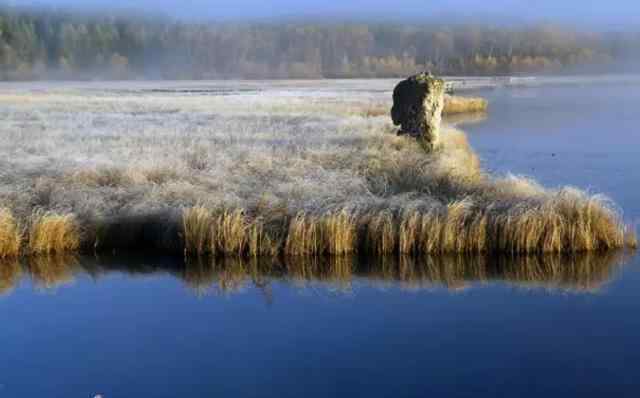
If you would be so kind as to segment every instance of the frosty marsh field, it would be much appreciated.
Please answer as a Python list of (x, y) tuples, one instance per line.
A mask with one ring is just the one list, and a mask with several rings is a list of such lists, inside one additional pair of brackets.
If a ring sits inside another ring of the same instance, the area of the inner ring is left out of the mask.
[(612, 249), (636, 245), (634, 232), (628, 228), (615, 206), (605, 197), (570, 187), (547, 189), (529, 178), (488, 174), (462, 131), (446, 127), (440, 150), (429, 155), (411, 138), (398, 137), (387, 113), (393, 81), (347, 82), (194, 83), (40, 84), (9, 84), (0, 94), (1, 139), (0, 148), (0, 257), (84, 250), (91, 252), (112, 249), (161, 249), (179, 253), (250, 256), (267, 255), (467, 253), (500, 252), (513, 253), (572, 252)]
[(634, 246), (640, 211), (639, 92), (625, 79), (537, 79), (522, 85), (491, 88), (491, 80), (459, 83), (457, 94), (486, 97), (489, 112), (447, 116), (442, 148), (430, 156), (412, 139), (396, 136), (388, 113), (394, 81), (40, 83), (3, 84), (0, 93), (0, 265), (0, 397), (71, 396), (236, 396), (240, 397), (415, 396), (632, 396), (638, 391), (636, 342), (640, 331), (640, 258), (634, 250), (618, 250), (622, 245)]

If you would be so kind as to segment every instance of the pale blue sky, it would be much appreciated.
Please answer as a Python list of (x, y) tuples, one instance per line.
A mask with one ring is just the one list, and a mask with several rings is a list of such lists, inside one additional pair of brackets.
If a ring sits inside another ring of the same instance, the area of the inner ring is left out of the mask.
[(369, 17), (384, 18), (426, 17), (445, 13), (467, 17), (516, 17), (520, 20), (548, 20), (580, 23), (640, 25), (640, 0), (481, 0), (307, 0), (63, 0), (0, 0), (0, 2), (22, 5), (38, 4), (87, 6), (92, 5), (147, 10), (180, 17), (233, 18), (246, 18), (306, 16), (318, 16), (327, 15), (358, 18), (365, 18)]

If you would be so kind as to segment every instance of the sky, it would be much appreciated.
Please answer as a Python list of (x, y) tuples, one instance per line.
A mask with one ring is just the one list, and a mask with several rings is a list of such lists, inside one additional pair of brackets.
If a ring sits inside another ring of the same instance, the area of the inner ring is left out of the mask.
[(88, 7), (101, 7), (149, 10), (176, 17), (222, 19), (239, 19), (337, 16), (347, 18), (372, 18), (385, 19), (420, 18), (447, 15), (470, 17), (540, 21), (565, 22), (577, 24), (622, 25), (640, 25), (640, 0), (442, 0), (0, 0), (2, 2), (17, 5), (32, 5), (36, 4)]

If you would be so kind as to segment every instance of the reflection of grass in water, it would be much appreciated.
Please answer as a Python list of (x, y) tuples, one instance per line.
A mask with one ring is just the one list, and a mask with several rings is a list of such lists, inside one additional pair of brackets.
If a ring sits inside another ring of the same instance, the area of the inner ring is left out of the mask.
[(455, 290), (467, 287), (470, 283), (505, 282), (525, 287), (543, 287), (552, 290), (583, 291), (595, 291), (612, 278), (614, 274), (628, 259), (621, 250), (604, 253), (583, 253), (570, 255), (510, 256), (477, 256), (455, 255), (413, 257), (409, 256), (386, 256), (365, 259), (351, 256), (263, 258), (244, 259), (240, 258), (203, 258), (188, 261), (181, 276), (190, 287), (199, 292), (205, 292), (214, 287), (221, 293), (231, 293), (241, 291), (252, 283), (263, 288), (265, 281), (285, 279), (304, 289), (308, 283), (321, 283), (331, 285), (335, 290), (349, 291), (354, 278), (364, 278), (369, 281), (378, 281), (384, 283), (399, 283), (404, 287), (410, 289), (434, 288), (440, 286)]
[[(29, 258), (26, 262), (26, 269), (37, 287), (45, 289), (51, 289), (71, 282), (78, 272), (85, 272), (94, 277), (115, 272), (123, 272), (132, 276), (167, 274), (181, 279), (192, 290), (198, 294), (214, 293), (225, 294), (238, 293), (253, 285), (270, 297), (270, 281), (288, 281), (301, 288), (318, 283), (337, 291), (350, 291), (353, 280), (358, 279), (371, 283), (392, 286), (399, 284), (403, 288), (412, 290), (442, 287), (453, 290), (459, 290), (475, 283), (503, 282), (523, 287), (536, 287), (562, 291), (595, 292), (613, 278), (615, 274), (629, 259), (622, 251), (611, 251), (604, 253), (590, 253), (525, 256), (473, 256), (461, 255), (423, 256), (387, 256), (368, 258), (349, 256), (296, 256), (275, 258), (269, 257), (242, 258), (238, 257), (201, 257), (181, 262), (180, 258), (169, 257), (154, 264), (153, 256), (85, 258), (81, 260), (73, 256), (44, 256)], [(23, 273), (16, 260), (0, 262), (0, 294), (9, 292), (19, 281)]]
[(36, 286), (43, 289), (51, 289), (71, 283), (74, 279), (75, 273), (80, 270), (80, 263), (77, 257), (72, 255), (53, 255), (51, 256), (37, 256), (29, 258), (27, 263), (29, 273)]
[(291, 281), (299, 287), (305, 287), (308, 283), (317, 282), (328, 283), (337, 290), (344, 291), (349, 291), (351, 287), (351, 283), (356, 269), (356, 263), (354, 257), (350, 256), (332, 256), (324, 258), (292, 257), (284, 259), (284, 265), (286, 272), (283, 277)]
[(301, 287), (310, 282), (323, 282), (333, 284), (343, 290), (349, 289), (355, 265), (353, 258), (348, 256), (336, 256), (327, 258), (309, 257), (288, 257), (281, 260), (272, 258), (249, 258), (245, 259), (236, 257), (217, 258), (213, 257), (187, 260), (184, 272), (180, 274), (187, 286), (199, 294), (203, 294), (213, 290), (225, 294), (240, 292), (252, 283), (256, 286), (263, 287), (272, 279), (286, 279)]
[(5, 259), (0, 261), (0, 296), (10, 293), (13, 289), (15, 285), (19, 282), (22, 276), (22, 268), (17, 260), (11, 260)]
[(337, 290), (349, 290), (353, 279), (357, 277), (380, 283), (399, 283), (404, 287), (410, 289), (432, 288), (440, 286), (455, 290), (467, 287), (471, 283), (500, 281), (524, 287), (543, 287), (552, 290), (583, 291), (595, 291), (612, 278), (614, 274), (627, 260), (623, 252), (613, 251), (605, 253), (585, 253), (568, 255), (512, 256), (477, 256), (455, 255), (413, 257), (409, 256), (389, 256), (366, 259), (349, 256), (311, 257), (297, 257), (249, 259), (234, 258), (188, 261), (184, 277), (188, 285), (203, 291), (215, 284), (220, 291), (227, 293), (241, 290), (251, 282), (278, 279), (289, 280), (302, 288), (309, 283), (319, 282), (331, 285)]
[(556, 289), (586, 291), (596, 291), (604, 284), (612, 279), (613, 275), (625, 262), (624, 253), (618, 251), (602, 253), (587, 253), (576, 256), (525, 257), (519, 263), (507, 262), (503, 267), (504, 280), (513, 281), (524, 286), (535, 286)]

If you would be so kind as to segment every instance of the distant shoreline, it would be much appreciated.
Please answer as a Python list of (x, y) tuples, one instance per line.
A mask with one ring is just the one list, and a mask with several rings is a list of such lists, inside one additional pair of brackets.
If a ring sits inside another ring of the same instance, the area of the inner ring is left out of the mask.
[[(347, 91), (351, 89), (360, 90), (364, 84), (368, 91), (392, 91), (394, 85), (403, 78), (360, 78), (338, 79), (325, 78), (327, 79), (261, 79), (167, 80), (141, 79), (119, 80), (41, 80), (19, 81), (0, 81), (0, 86), (4, 88), (35, 89), (52, 87), (101, 89), (160, 90), (166, 90), (167, 92), (188, 93), (190, 89), (229, 91), (235, 94), (266, 89), (276, 89), (280, 86), (286, 85), (288, 90), (295, 88), (303, 89), (307, 87), (317, 92), (322, 83), (339, 83), (339, 89)], [(455, 92), (478, 91), (500, 88), (522, 88), (546, 86), (600, 84), (640, 84), (640, 74), (612, 74), (606, 75), (502, 76), (441, 76), (446, 80), (450, 90)], [(335, 90), (336, 86), (332, 85), (326, 89)]]

